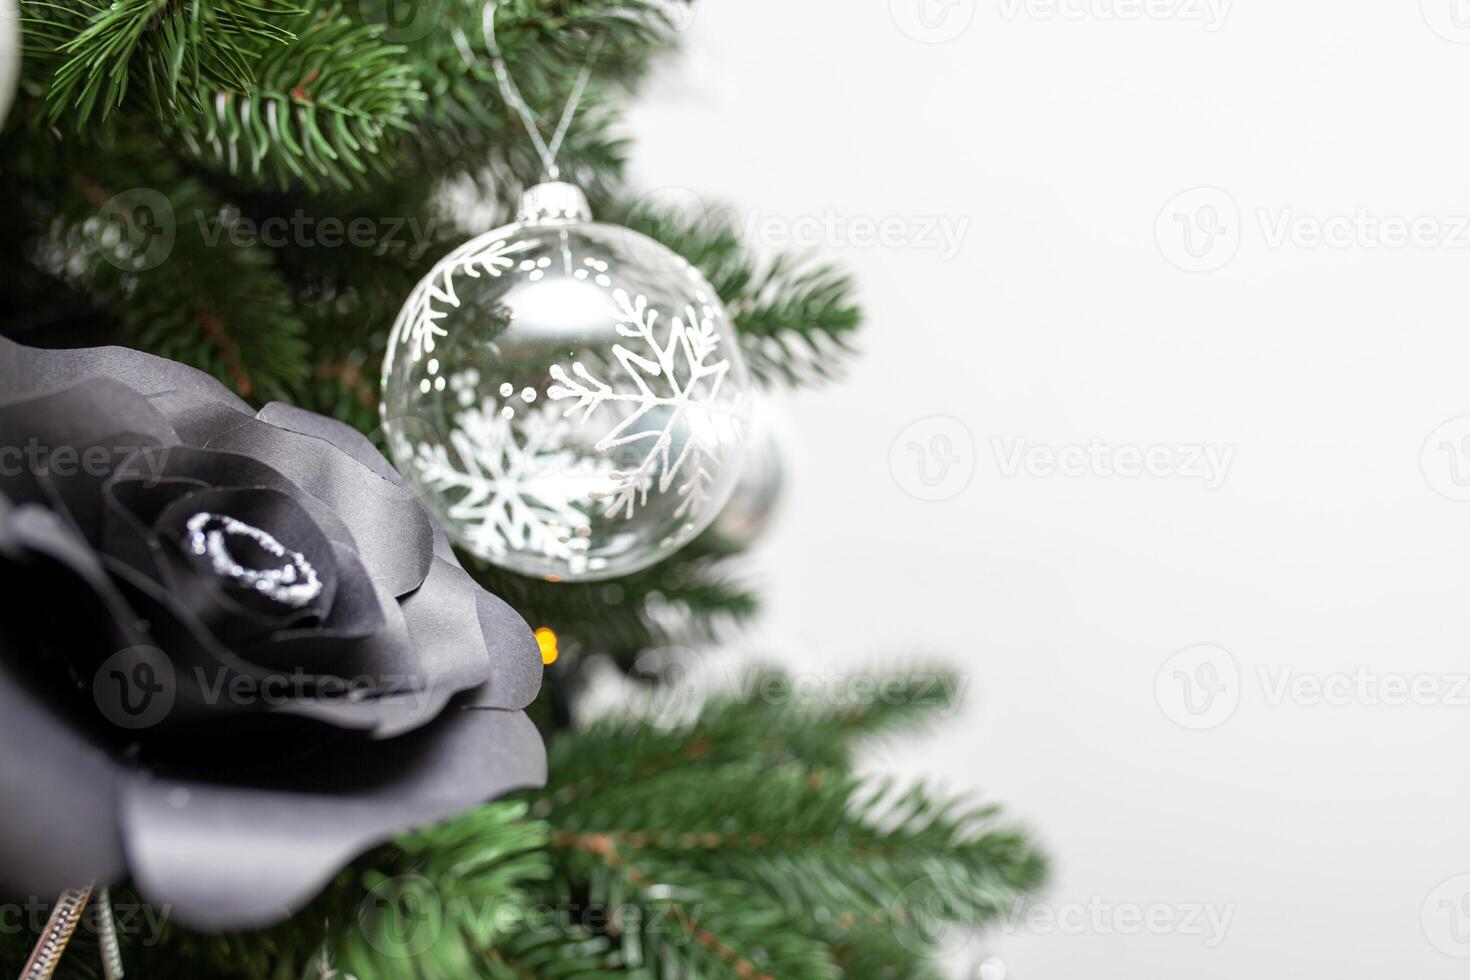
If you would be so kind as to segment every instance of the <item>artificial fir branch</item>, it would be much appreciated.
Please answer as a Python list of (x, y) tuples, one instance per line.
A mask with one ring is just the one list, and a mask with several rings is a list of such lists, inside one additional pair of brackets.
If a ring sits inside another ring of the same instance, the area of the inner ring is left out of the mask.
[(539, 980), (546, 977), (555, 977), (564, 980), (628, 980), (637, 976), (636, 972), (619, 968), (617, 955), (610, 940), (582, 927), (555, 922), (548, 922), (533, 928), (529, 928), (507, 937), (486, 955), (483, 975), (492, 980)]
[(768, 383), (777, 380), (795, 386), (830, 377), (852, 351), (851, 340), (861, 322), (861, 313), (852, 298), (852, 282), (847, 275), (821, 263), (781, 256), (769, 264), (731, 303), (731, 311), (741, 335), (746, 360), (755, 375)]
[(827, 945), (795, 929), (763, 900), (759, 891), (740, 879), (708, 875), (684, 862), (663, 860), (651, 853), (631, 854), (606, 837), (581, 838), (569, 864), (584, 871), (590, 881), (593, 900), (606, 908), (617, 910), (629, 926), (617, 930), (623, 962), (632, 969), (645, 968), (662, 977), (723, 978), (737, 980), (835, 980), (837, 973)]
[[(930, 696), (920, 673), (886, 687), (885, 708), (872, 714), (790, 703), (791, 679), (770, 671), (737, 686), (743, 694), (714, 698), (689, 722), (671, 728), (636, 718), (615, 718), (566, 735), (553, 746), (553, 770), (561, 775), (532, 811), (552, 824), (551, 848), (564, 875), (586, 875), (612, 896), (665, 895), (704, 903), (704, 921), (732, 923), (777, 945), (797, 933), (824, 946), (822, 957), (807, 958), (804, 945), (774, 947), (789, 956), (782, 976), (836, 976), (835, 954), (859, 927), (885, 929), (899, 939), (882, 955), (864, 946), (869, 962), (893, 957), (895, 947), (911, 950), (905, 961), (913, 965), (924, 934), (941, 920), (976, 928), (994, 919), (1040, 882), (1046, 866), (1024, 834), (999, 822), (997, 809), (946, 799), (921, 786), (903, 789), (856, 775), (845, 764), (817, 770), (800, 760), (800, 746), (816, 742), (853, 748), (870, 735), (913, 726), (953, 705), (952, 699)], [(694, 964), (681, 957), (676, 964), (694, 976), (751, 976), (718, 954)]]
[[(715, 670), (697, 662), (629, 697), (655, 715), (660, 723), (616, 715), (588, 722), (575, 739), (559, 740), (552, 748), (551, 764), (560, 774), (557, 789), (538, 805), (539, 814), (621, 784), (632, 783), (695, 762), (722, 765), (755, 759), (770, 765), (798, 764), (814, 770), (851, 768), (856, 750), (880, 739), (918, 733), (955, 710), (961, 685), (957, 676), (941, 668), (872, 671), (851, 684), (834, 674), (819, 697), (793, 689), (793, 679), (780, 670), (754, 670), (732, 679), (721, 679)], [(698, 706), (698, 718), (690, 723), (690, 711)], [(711, 686), (714, 690), (707, 702), (699, 703)]]
[(941, 980), (943, 974), (931, 964), (915, 957), (911, 949), (903, 944), (891, 929), (881, 927), (883, 923), (855, 923), (850, 927), (842, 928), (831, 940), (833, 956), (843, 976), (852, 980)]
[(550, 627), (562, 638), (562, 646), (573, 653), (604, 655), (623, 668), (630, 668), (640, 651), (672, 644), (702, 645), (726, 636), (758, 611), (758, 599), (728, 566), (710, 556), (704, 543), (698, 541), (647, 570), (607, 583), (552, 583), (518, 576), (470, 558), (466, 565), (485, 587), (505, 598), (536, 627)]
[(179, 130), (194, 153), (235, 175), (286, 186), (297, 180), (309, 187), (329, 183), (345, 189), (361, 182), (370, 169), (382, 177), (391, 173), (392, 161), (388, 154), (398, 135), (411, 129), (410, 118), (424, 100), (411, 64), (404, 62), (405, 48), (383, 41), (383, 27), (356, 25), (333, 5), (285, 19), (290, 40), (269, 49), (253, 64), (253, 76), (242, 85), (217, 90), (179, 121)]
[[(249, 398), (283, 397), (306, 372), (306, 348), (288, 289), (266, 253), (234, 244), (230, 231), (233, 213), (203, 181), (123, 138), (112, 149), (94, 148), (84, 153), (40, 144), (12, 156), (1, 185), (15, 190), (20, 213), (17, 227), (34, 229), (34, 237), (22, 245), (29, 263), (109, 314), (113, 322), (110, 340), (181, 360), (211, 372)], [(24, 305), (44, 306), (47, 295), (23, 296)], [(166, 261), (153, 262), (156, 248), (165, 251)], [(44, 341), (54, 343), (61, 339), (52, 333)]]
[(242, 90), (252, 79), (252, 62), (271, 46), (291, 39), (290, 31), (278, 22), (298, 8), (270, 0), (120, 0), (109, 4), (88, 0), (67, 3), (27, 0), (22, 4), (22, 21), (27, 38), (25, 72), (45, 92), (45, 117), (54, 123), (65, 119), (79, 133), (122, 106), (131, 89), (141, 89), (137, 100), (162, 121), (172, 112), (201, 104), (208, 87)]

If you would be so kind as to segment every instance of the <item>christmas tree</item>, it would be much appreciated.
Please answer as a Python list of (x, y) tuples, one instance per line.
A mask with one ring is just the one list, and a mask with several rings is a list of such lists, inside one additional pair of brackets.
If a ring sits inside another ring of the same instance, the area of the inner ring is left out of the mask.
[[(464, 568), (539, 630), (547, 674), (532, 712), (549, 745), (548, 784), (396, 839), (359, 857), (285, 924), (215, 935), (160, 921), (157, 930), (120, 924), (120, 957), (129, 975), (144, 977), (570, 978), (621, 974), (694, 978), (930, 977), (942, 930), (982, 928), (1039, 885), (1045, 865), (1031, 840), (990, 807), (857, 769), (864, 744), (922, 728), (950, 707), (933, 670), (913, 669), (882, 678), (883, 699), (794, 699), (787, 674), (761, 671), (676, 718), (652, 710), (589, 718), (577, 707), (594, 665), (612, 663), (656, 702), (661, 678), (637, 669), (644, 652), (672, 644), (713, 645), (758, 611), (734, 563), (743, 543), (707, 533), (651, 568), (601, 584), (526, 579), (465, 555)], [(546, 176), (525, 121), (506, 100), (483, 29), (485, 4), (463, 0), (281, 0), (20, 0), (21, 73), (0, 143), (0, 180), (12, 215), (0, 231), (0, 336), (39, 348), (124, 345), (206, 370), (253, 406), (276, 399), (340, 420), (378, 440), (379, 371), (397, 310), (434, 262), (473, 234), (509, 220), (522, 193)], [(581, 101), (557, 157), (562, 178), (584, 189), (597, 216), (652, 236), (699, 268), (730, 310), (747, 364), (764, 386), (803, 386), (837, 375), (861, 319), (842, 271), (806, 256), (752, 254), (718, 212), (691, 217), (641, 203), (628, 185), (617, 109), (671, 38), (679, 9), (655, 0), (503, 0), (491, 12), (501, 55), (547, 134), (574, 93)], [(102, 976), (108, 929), (77, 929), (56, 976)], [(15, 975), (39, 936), (33, 920), (0, 936), (2, 968)], [(143, 903), (123, 885), (111, 890), (113, 907), (137, 913)], [(462, 218), (471, 197), (481, 218)]]

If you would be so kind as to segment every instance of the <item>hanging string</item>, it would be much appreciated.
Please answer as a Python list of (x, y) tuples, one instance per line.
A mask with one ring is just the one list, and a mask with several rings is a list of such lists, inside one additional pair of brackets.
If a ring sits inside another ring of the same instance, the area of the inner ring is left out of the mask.
[[(587, 60), (576, 80), (552, 137), (549, 143), (543, 136), (538, 118), (523, 97), (509, 71), (496, 39), (494, 22), (497, 0), (488, 0), (483, 11), (483, 37), (503, 99), (521, 118), (541, 160), (544, 180), (559, 180), (560, 173), (556, 158), (568, 134), (571, 124), (589, 83), (593, 65), (603, 41), (602, 35), (596, 38), (589, 49)], [(463, 58), (469, 63), (477, 60), (462, 31), (456, 27), (455, 39)]]

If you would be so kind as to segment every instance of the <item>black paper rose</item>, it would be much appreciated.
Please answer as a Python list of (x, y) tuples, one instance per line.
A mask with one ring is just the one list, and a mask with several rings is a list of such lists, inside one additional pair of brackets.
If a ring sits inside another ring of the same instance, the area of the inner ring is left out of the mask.
[(531, 630), (507, 605), (477, 586), (457, 562), (442, 531), (367, 439), (341, 423), (278, 403), (255, 412), (209, 376), (186, 366), (119, 347), (47, 352), (0, 339), (0, 885), (17, 895), (54, 896), (64, 888), (128, 876), (143, 895), (186, 925), (211, 930), (268, 925), (302, 906), (346, 861), (397, 832), (444, 818), (509, 790), (545, 782), (544, 745), (523, 710), (540, 686), (541, 662)]

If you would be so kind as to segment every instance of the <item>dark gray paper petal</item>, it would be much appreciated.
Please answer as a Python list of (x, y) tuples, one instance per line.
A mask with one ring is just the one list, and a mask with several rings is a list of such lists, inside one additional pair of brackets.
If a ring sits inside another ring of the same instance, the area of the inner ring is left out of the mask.
[(155, 481), (130, 478), (124, 479), (113, 478), (102, 487), (104, 509), (101, 532), (97, 546), (100, 553), (126, 564), (156, 581), (162, 581), (162, 569), (158, 550), (162, 547), (150, 529), (158, 512), (174, 500), (207, 487), (202, 481), (182, 478), (172, 478)]
[(388, 675), (414, 659), (398, 651), (411, 643), (396, 599), (374, 584), (352, 551), (338, 546), (334, 560), (338, 573), (337, 598), (327, 619), (318, 625), (281, 631), (242, 652), (248, 661), (279, 670), (301, 669), (310, 673), (333, 673), (345, 677)]
[(522, 617), (500, 598), (481, 589), (477, 596), (477, 610), (486, 645), (490, 653), (492, 674), (483, 698), (493, 707), (507, 709), (523, 709), (534, 700), (541, 685), (544, 667), (536, 638)]
[[(218, 641), (186, 606), (179, 604), (168, 590), (123, 564), (109, 566), (134, 608), (147, 617), (156, 646), (165, 651), (174, 668), (175, 707), (166, 721), (184, 723), (221, 721), (230, 714), (275, 714), (304, 718), (345, 729), (361, 730), (377, 737), (389, 737), (425, 726), (454, 693), (475, 685), (467, 682), (476, 674), (468, 668), (450, 674), (444, 682), (413, 686), (420, 667), (412, 647), (396, 647), (390, 652), (405, 659), (402, 668), (355, 678), (335, 674), (298, 676), (293, 669), (264, 669)], [(343, 684), (344, 679), (386, 684), (384, 697), (365, 696), (361, 690)], [(252, 693), (295, 689), (300, 684), (308, 690), (304, 696), (285, 700), (256, 697)]]
[(248, 418), (254, 413), (247, 404), (213, 377), (187, 365), (122, 347), (49, 350), (27, 347), (0, 336), (0, 392), (28, 395), (64, 387), (89, 378), (110, 378), (151, 399), (183, 440), (200, 445), (216, 430), (234, 424), (240, 414)]
[[(398, 486), (412, 489), (371, 441), (359, 431), (345, 423), (280, 402), (270, 402), (258, 412), (258, 418), (278, 427), (325, 440), (387, 480)], [(431, 519), (434, 538), (434, 552), (436, 556), (456, 565), (460, 563), (445, 532), (438, 522)]]
[(85, 739), (68, 720), (47, 705), (45, 698), (25, 688), (8, 664), (21, 654), (3, 647), (4, 637), (0, 634), (0, 743), (0, 800), (4, 800), (4, 826), (0, 836), (0, 890), (13, 895), (35, 895), (48, 901), (63, 890), (91, 882), (116, 880), (123, 874), (123, 849), (117, 822), (117, 785), (120, 776), (105, 753)]
[(208, 448), (235, 452), (264, 462), (334, 510), (351, 531), (366, 569), (399, 596), (411, 591), (423, 582), (433, 558), (433, 534), (429, 516), (412, 492), (381, 477), (328, 442), (252, 419), (211, 439)]
[(14, 502), (48, 501), (67, 515), (89, 540), (97, 540), (102, 506), (100, 487), (122, 463), (136, 456), (139, 448), (168, 445), (177, 441), (176, 433), (146, 398), (117, 382), (101, 378), (84, 380), (65, 388), (0, 403), (0, 452), (4, 453), (0, 484)]
[(346, 423), (281, 402), (270, 402), (261, 408), (255, 417), (273, 426), (326, 441), (381, 477), (400, 486), (404, 485), (401, 477), (391, 464), (364, 434)]
[[(0, 630), (0, 755), (0, 794), (4, 818), (0, 825), (0, 891), (51, 898), (62, 890), (95, 880), (112, 880), (122, 874), (123, 856), (116, 820), (117, 771), (105, 752), (91, 742), (59, 705), (60, 690), (43, 688), (41, 679), (24, 676), (23, 667), (38, 661), (38, 650), (17, 648), (13, 633)], [(108, 604), (114, 597), (94, 559), (69, 528), (51, 514), (34, 507), (14, 507), (0, 493), (0, 587), (13, 602), (26, 602), (27, 584), (44, 583), (44, 588), (73, 579), (80, 594), (69, 601), (69, 613), (84, 634), (127, 628), (115, 618), (127, 611)], [(79, 664), (106, 652), (67, 650)], [(7, 618), (17, 610), (0, 608), (0, 617)]]
[(234, 487), (263, 487), (287, 493), (305, 508), (326, 536), (335, 543), (356, 548), (355, 540), (346, 524), (328, 504), (310, 494), (273, 468), (258, 460), (236, 453), (186, 446), (174, 446), (166, 449), (144, 450), (131, 465), (148, 479), (159, 480), (178, 478), (199, 480), (213, 486)]
[[(147, 901), (171, 907), (178, 923), (203, 931), (259, 928), (284, 919), (304, 905), (353, 857), (401, 832), (434, 823), (511, 790), (544, 784), (545, 754), (540, 736), (525, 714), (453, 706), (431, 727), (394, 741), (362, 743), (354, 753), (335, 743), (323, 751), (325, 771), (319, 788), (258, 789), (143, 779), (123, 787), (121, 807), (124, 842), (134, 881)], [(342, 785), (355, 774), (361, 785)]]
[(77, 592), (64, 595), (71, 618), (79, 618), (84, 609), (105, 618), (112, 632), (109, 648), (99, 649), (73, 644), (61, 644), (59, 651), (82, 676), (89, 676), (99, 663), (117, 649), (141, 643), (146, 639), (132, 609), (104, 569), (104, 561), (81, 540), (74, 528), (53, 513), (33, 505), (12, 506), (0, 493), (0, 555), (9, 556), (11, 567), (24, 569), (27, 564), (38, 560), (65, 571), (69, 583)]

